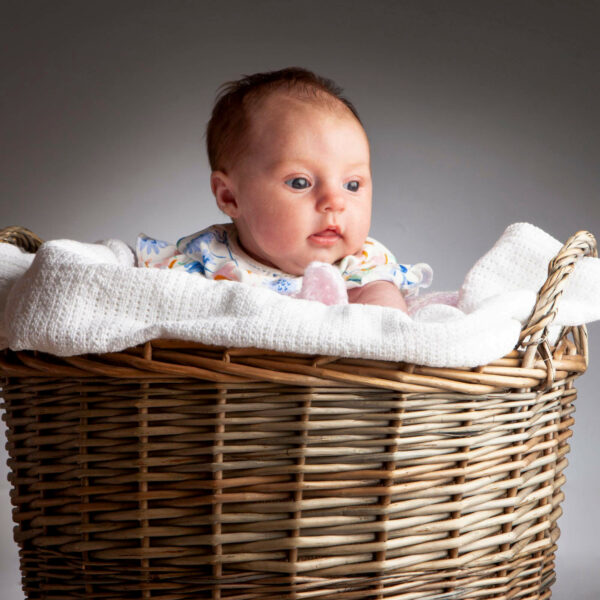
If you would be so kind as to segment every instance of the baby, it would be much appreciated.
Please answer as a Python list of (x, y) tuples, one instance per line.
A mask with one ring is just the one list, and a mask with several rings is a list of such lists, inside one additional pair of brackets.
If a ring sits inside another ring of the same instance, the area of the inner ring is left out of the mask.
[(356, 110), (332, 81), (301, 68), (288, 68), (279, 71), (255, 74), (224, 85), (214, 107), (207, 129), (207, 146), (211, 170), (211, 188), (219, 207), (234, 223), (214, 226), (179, 240), (175, 246), (140, 234), (137, 245), (138, 266), (182, 268), (216, 280), (225, 279), (263, 286), (288, 295), (299, 295), (305, 270), (315, 261), (332, 265), (339, 272), (350, 303), (374, 304), (407, 310), (404, 294), (410, 295), (431, 283), (431, 268), (426, 264), (399, 265), (390, 251), (368, 236), (371, 218), (372, 190), (369, 142)]

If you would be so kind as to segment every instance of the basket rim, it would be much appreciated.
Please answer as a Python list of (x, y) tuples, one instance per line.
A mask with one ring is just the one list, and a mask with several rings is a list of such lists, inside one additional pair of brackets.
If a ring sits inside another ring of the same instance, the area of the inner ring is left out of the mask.
[(175, 380), (183, 378), (211, 382), (215, 385), (253, 384), (258, 382), (297, 387), (373, 387), (404, 393), (448, 393), (484, 395), (500, 392), (540, 388), (546, 389), (568, 377), (582, 374), (587, 368), (587, 332), (585, 326), (568, 329), (574, 340), (564, 337), (555, 347), (549, 347), (549, 357), (538, 356), (528, 367), (523, 365), (524, 350), (514, 350), (501, 358), (481, 366), (468, 368), (433, 367), (402, 362), (281, 352), (254, 348), (232, 348), (182, 340), (157, 339), (117, 352), (62, 357), (37, 351), (5, 349), (0, 355), (0, 375), (5, 377), (78, 378), (100, 377), (139, 381)]

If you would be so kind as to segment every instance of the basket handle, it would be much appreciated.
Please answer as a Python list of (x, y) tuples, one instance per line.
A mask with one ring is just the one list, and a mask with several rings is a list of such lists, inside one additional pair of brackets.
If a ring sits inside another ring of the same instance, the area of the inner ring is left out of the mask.
[(0, 230), (0, 243), (8, 243), (16, 246), (30, 253), (35, 253), (43, 243), (43, 240), (34, 233), (24, 227), (16, 226), (11, 226)]
[(577, 262), (584, 256), (598, 257), (595, 237), (587, 231), (579, 231), (569, 238), (559, 252), (550, 262), (548, 268), (548, 276), (538, 293), (536, 303), (532, 312), (522, 330), (519, 339), (519, 345), (527, 347), (522, 362), (522, 367), (529, 367), (533, 363), (536, 352), (541, 344), (546, 343), (548, 329), (554, 320), (557, 312), (557, 304), (564, 290), (568, 278), (573, 271)]

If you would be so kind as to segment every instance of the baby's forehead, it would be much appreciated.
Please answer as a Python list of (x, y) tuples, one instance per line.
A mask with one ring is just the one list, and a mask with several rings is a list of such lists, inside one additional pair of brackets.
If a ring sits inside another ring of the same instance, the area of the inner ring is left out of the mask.
[[(298, 97), (294, 95), (279, 92), (271, 94), (252, 106), (246, 105), (247, 116), (246, 127), (239, 144), (240, 153), (237, 158), (239, 162), (262, 160), (271, 164), (275, 159), (291, 151), (298, 152), (298, 144), (305, 147), (314, 143), (321, 144), (332, 144), (332, 132), (339, 129), (347, 131), (348, 126), (355, 131), (361, 130), (359, 136), (365, 140), (368, 154), (368, 140), (365, 130), (356, 116), (343, 102), (333, 97), (328, 100), (321, 97)], [(351, 145), (358, 152), (364, 152), (364, 146), (359, 142)], [(323, 137), (317, 139), (313, 137), (317, 131), (323, 132)]]

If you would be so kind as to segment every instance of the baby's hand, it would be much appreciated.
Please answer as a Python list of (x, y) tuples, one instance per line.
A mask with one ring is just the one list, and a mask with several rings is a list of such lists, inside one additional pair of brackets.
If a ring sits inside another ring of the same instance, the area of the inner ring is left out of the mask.
[(399, 289), (393, 283), (386, 281), (374, 281), (363, 286), (348, 290), (348, 299), (350, 303), (367, 304), (371, 304), (392, 307), (408, 312), (406, 303)]

